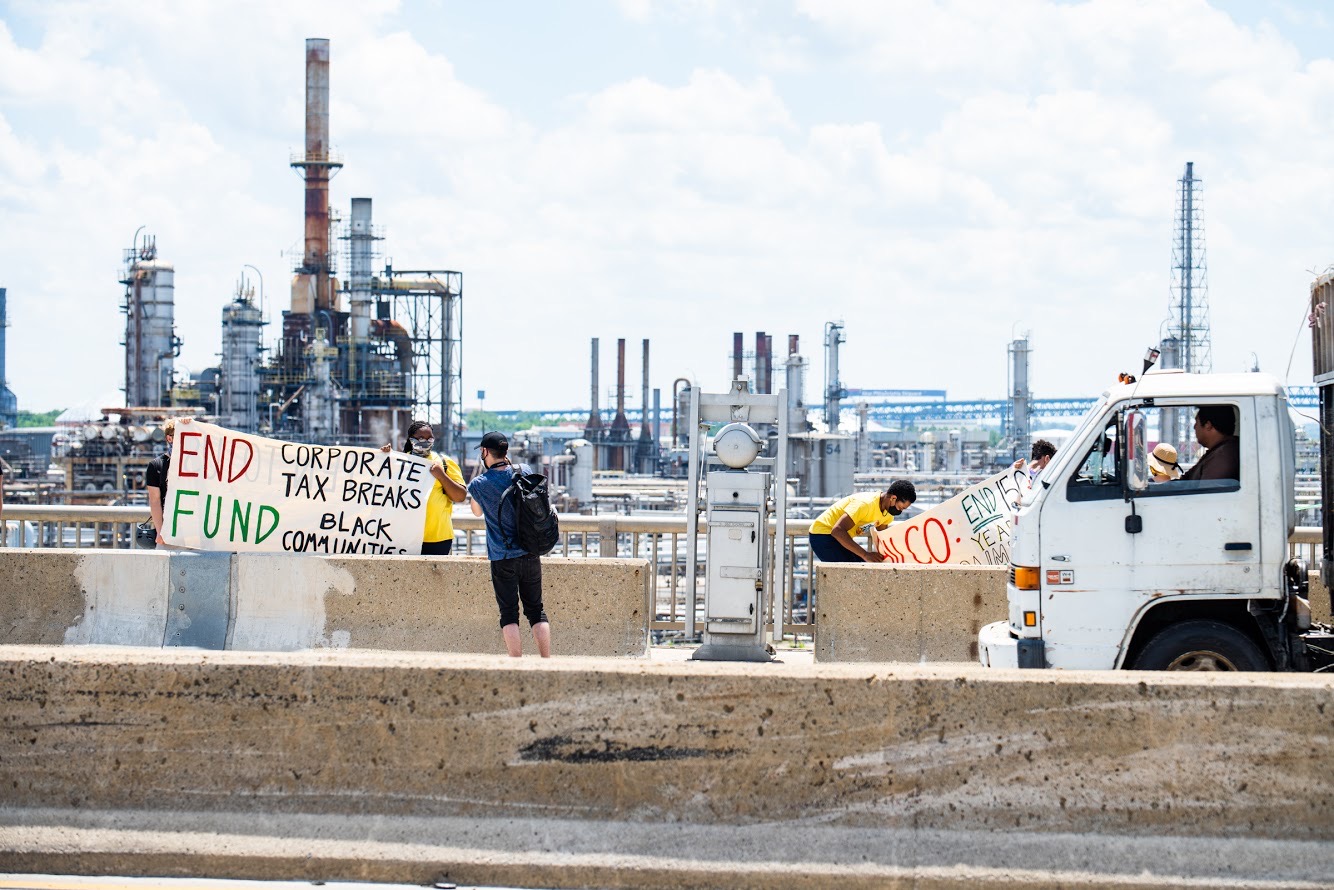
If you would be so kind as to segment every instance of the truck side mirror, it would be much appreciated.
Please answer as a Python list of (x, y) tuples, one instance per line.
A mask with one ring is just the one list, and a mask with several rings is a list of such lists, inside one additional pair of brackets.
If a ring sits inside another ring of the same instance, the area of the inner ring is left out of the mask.
[(1137, 411), (1130, 411), (1125, 415), (1123, 440), (1125, 444), (1126, 471), (1125, 476), (1127, 491), (1138, 492), (1147, 490), (1149, 483), (1148, 454), (1146, 444), (1146, 424), (1144, 415)]

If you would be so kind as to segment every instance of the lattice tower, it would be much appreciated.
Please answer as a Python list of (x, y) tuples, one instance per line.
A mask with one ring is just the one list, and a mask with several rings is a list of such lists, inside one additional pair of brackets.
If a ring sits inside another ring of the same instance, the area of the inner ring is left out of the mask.
[(1194, 175), (1193, 162), (1187, 162), (1184, 174), (1177, 182), (1172, 263), (1170, 335), (1179, 339), (1181, 367), (1188, 372), (1207, 373), (1212, 372), (1212, 353), (1207, 292), (1207, 269), (1202, 208), (1202, 181)]

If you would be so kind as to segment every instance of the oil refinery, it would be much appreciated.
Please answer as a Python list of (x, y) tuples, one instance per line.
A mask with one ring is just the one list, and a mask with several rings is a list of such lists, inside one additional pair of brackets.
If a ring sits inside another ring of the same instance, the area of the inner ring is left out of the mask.
[[(39, 503), (142, 503), (144, 466), (162, 446), (161, 421), (170, 416), (200, 416), (232, 429), (292, 441), (374, 447), (400, 438), (411, 419), (429, 419), (437, 434), (436, 450), (469, 461), (468, 439), (481, 437), (463, 423), (463, 273), (443, 268), (397, 269), (383, 260), (384, 233), (374, 223), (371, 197), (352, 197), (346, 216), (330, 205), (330, 182), (345, 164), (330, 142), (330, 41), (308, 38), (305, 47), (304, 147), (287, 160), (303, 181), (302, 246), (276, 330), (266, 337), (273, 309), (258, 269), (259, 291), (244, 273), (221, 311), (219, 364), (186, 374), (176, 365), (183, 346), (175, 327), (175, 269), (146, 227), (139, 227), (122, 257), (123, 406), (100, 406), (100, 416), (40, 429), (14, 429), (18, 403), (4, 376), (5, 289), (0, 294), (0, 445), (10, 500)], [(952, 495), (966, 480), (1025, 456), (1035, 437), (1057, 438), (1093, 399), (1033, 399), (1028, 371), (1032, 345), (1026, 333), (1008, 342), (1005, 398), (952, 402), (944, 390), (857, 389), (844, 386), (839, 367), (846, 325), (835, 319), (823, 325), (823, 378), (817, 396), (808, 402), (810, 364), (797, 335), (788, 335), (786, 355), (775, 354), (773, 334), (756, 330), (750, 349), (742, 331), (718, 347), (730, 380), (757, 395), (784, 395), (787, 441), (777, 448), (778, 423), (758, 426), (768, 454), (786, 453), (790, 503), (799, 510), (857, 489), (882, 488), (892, 476), (915, 480), (926, 504)], [(628, 407), (626, 338), (616, 342), (614, 405), (603, 411), (599, 338), (591, 338), (589, 407), (541, 412), (541, 425), (514, 434), (514, 454), (550, 475), (562, 509), (573, 511), (679, 509), (683, 503), (690, 434), (685, 421), (695, 380), (678, 375), (666, 397), (650, 383), (650, 340), (643, 339), (638, 407)], [(1189, 162), (1179, 184), (1173, 275), (1177, 309), (1159, 344), (1163, 367), (1205, 371), (1210, 360), (1202, 227), (1198, 226), (1199, 182)], [(1314, 387), (1293, 387), (1293, 405), (1314, 406)], [(1052, 429), (1035, 431), (1036, 420), (1046, 420)]]

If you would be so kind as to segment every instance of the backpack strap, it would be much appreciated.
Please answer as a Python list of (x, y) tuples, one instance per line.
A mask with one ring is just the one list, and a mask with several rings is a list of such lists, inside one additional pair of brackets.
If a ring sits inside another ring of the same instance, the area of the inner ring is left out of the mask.
[[(497, 509), (497, 524), (504, 528), (500, 518), (506, 503), (511, 503), (515, 521), (515, 532), (517, 529), (518, 507), (513, 503), (518, 498), (516, 481), (521, 474), (522, 466), (511, 465), (512, 475), (510, 484), (502, 492)], [(505, 539), (506, 549), (513, 549), (514, 545), (512, 534)]]

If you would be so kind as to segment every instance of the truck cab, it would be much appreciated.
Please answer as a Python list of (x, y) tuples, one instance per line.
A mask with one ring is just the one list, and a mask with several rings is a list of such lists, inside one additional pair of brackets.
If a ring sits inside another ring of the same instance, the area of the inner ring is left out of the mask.
[[(1191, 374), (1159, 370), (1105, 392), (1038, 479), (1014, 515), (1008, 593), (1008, 620), (986, 625), (979, 634), (980, 661), (987, 666), (1078, 669), (1312, 670), (1324, 665), (1328, 639), (1313, 637), (1303, 562), (1289, 559), (1288, 540), (1296, 525), (1294, 430), (1284, 389), (1275, 378), (1260, 374)], [(1185, 466), (1200, 458), (1194, 420), (1206, 414), (1236, 437), (1237, 462), (1225, 468), (1228, 478), (1151, 480), (1146, 457), (1155, 443), (1175, 443)]]

